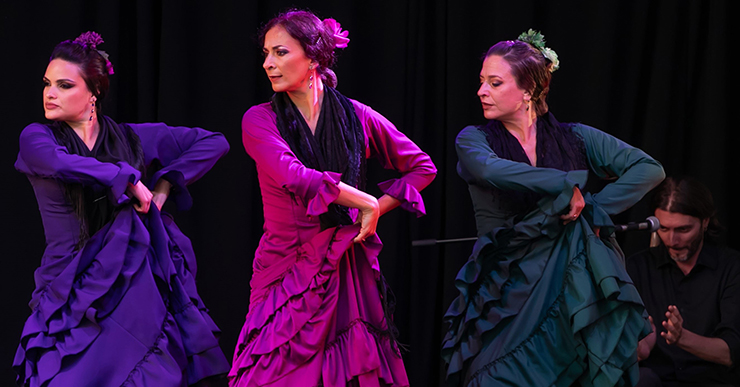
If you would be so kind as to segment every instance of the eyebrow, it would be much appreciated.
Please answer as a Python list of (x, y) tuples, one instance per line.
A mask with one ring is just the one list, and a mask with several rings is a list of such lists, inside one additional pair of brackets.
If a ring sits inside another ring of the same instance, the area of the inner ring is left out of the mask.
[[(287, 47), (283, 45), (276, 45), (270, 48), (274, 50), (277, 49), (278, 49), (282, 47), (282, 48), (286, 48), (287, 50)], [(265, 47), (263, 47), (263, 51), (269, 50), (269, 48)]]
[[(62, 82), (77, 83), (74, 80), (70, 79), (66, 79), (62, 78), (64, 79), (57, 79), (56, 82), (58, 83)], [(51, 82), (45, 75), (43, 78), (43, 80), (45, 80)]]

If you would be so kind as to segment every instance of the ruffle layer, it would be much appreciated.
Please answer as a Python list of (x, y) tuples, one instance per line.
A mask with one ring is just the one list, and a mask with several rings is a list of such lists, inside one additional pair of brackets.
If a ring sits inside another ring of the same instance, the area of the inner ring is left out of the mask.
[(540, 211), (531, 214), (512, 229), (498, 229), (479, 238), (471, 258), (458, 273), (455, 284), (462, 293), (450, 307), (444, 319), (451, 324), (443, 345), (443, 356), (448, 364), (448, 381), (464, 380), (472, 386), (488, 386), (493, 380), (514, 385), (558, 385), (578, 380), (585, 385), (620, 385), (626, 381), (636, 382), (636, 344), (640, 336), (648, 333), (649, 327), (642, 317), (642, 302), (624, 268), (622, 253), (610, 240), (597, 238), (591, 230), (592, 215), (604, 212), (587, 199), (587, 209), (580, 218), (563, 229), (555, 205), (551, 217)]
[[(285, 259), (290, 265), (279, 274), (261, 273), (271, 280), (259, 280), (264, 286), (256, 287), (253, 279), (253, 295), (247, 317), (239, 338), (229, 377), (231, 386), (296, 385), (310, 385), (323, 379), (323, 386), (343, 386), (350, 380), (363, 374), (374, 373), (389, 385), (400, 386), (407, 385), (403, 364), (398, 357), (393, 361), (390, 357), (399, 355), (391, 346), (389, 340), (370, 332), (364, 323), (354, 323), (333, 342), (327, 345), (326, 341), (331, 329), (336, 329), (333, 323), (336, 311), (340, 277), (338, 270), (339, 262), (353, 245), (353, 240), (359, 230), (359, 225), (324, 230)], [(364, 254), (378, 277), (377, 258), (381, 245), (375, 237), (360, 245), (354, 245), (357, 255)]]
[[(90, 364), (102, 370), (111, 369), (105, 380), (112, 385), (120, 385), (133, 368), (124, 368), (146, 358), (151, 362), (180, 367), (180, 379), (186, 366), (188, 379), (193, 380), (228, 371), (228, 363), (218, 347), (216, 336), (219, 332), (197, 294), (194, 279), (188, 268), (188, 261), (195, 261), (189, 242), (170, 220), (152, 207), (144, 225), (131, 206), (118, 214), (113, 221), (94, 235), (64, 269), (47, 284), (40, 284), (31, 303), (32, 313), (26, 322), (14, 362), (19, 381), (34, 387), (49, 382), (53, 385), (58, 380), (84, 380), (89, 371), (80, 365)], [(157, 283), (164, 284), (162, 299), (156, 296), (162, 288)], [(191, 363), (212, 364), (211, 369)], [(175, 362), (181, 351), (184, 361)], [(148, 342), (152, 344), (148, 349), (141, 345)], [(157, 345), (162, 339), (170, 344)], [(160, 373), (169, 373), (165, 368)]]
[(415, 213), (418, 218), (426, 214), (424, 203), (422, 197), (419, 192), (415, 187), (404, 180), (400, 179), (392, 179), (378, 184), (378, 186), (382, 192), (401, 201), (401, 208), (410, 212)]

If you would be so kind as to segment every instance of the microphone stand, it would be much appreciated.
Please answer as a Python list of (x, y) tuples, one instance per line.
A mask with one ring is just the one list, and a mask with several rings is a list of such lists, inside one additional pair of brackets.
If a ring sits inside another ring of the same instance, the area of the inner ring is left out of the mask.
[(472, 241), (475, 241), (479, 238), (475, 237), (468, 237), (466, 238), (442, 239), (439, 240), (435, 239), (416, 240), (412, 241), (412, 246), (416, 247), (419, 246), (425, 246), (438, 244), (445, 243), (452, 243)]

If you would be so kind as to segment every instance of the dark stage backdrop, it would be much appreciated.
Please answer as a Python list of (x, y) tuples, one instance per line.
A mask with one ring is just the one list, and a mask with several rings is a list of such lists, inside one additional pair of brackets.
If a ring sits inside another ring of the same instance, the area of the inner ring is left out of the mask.
[[(199, 262), (198, 280), (200, 292), (222, 330), (221, 346), (230, 359), (248, 307), (252, 257), (262, 231), (262, 208), (254, 164), (241, 145), (240, 119), (249, 106), (268, 100), (272, 91), (261, 67), (261, 51), (254, 41), (259, 26), (280, 11), (292, 6), (312, 9), (322, 17), (334, 17), (350, 32), (350, 46), (339, 54), (337, 70), (340, 91), (377, 109), (431, 155), (439, 170), (438, 178), (423, 193), (429, 215), (419, 220), (398, 209), (380, 220), (379, 233), (385, 244), (380, 263), (399, 300), (396, 315), (402, 341), (411, 345), (405, 359), (412, 386), (441, 386), (444, 370), (438, 351), (444, 332), (442, 316), (456, 293), (452, 280), (470, 253), (472, 242), (415, 248), (410, 245), (414, 239), (467, 237), (475, 235), (472, 209), (466, 186), (455, 172), (454, 136), (465, 126), (484, 122), (476, 95), (481, 55), (496, 41), (515, 38), (528, 28), (540, 29), (561, 59), (561, 69), (555, 72), (549, 99), (551, 109), (561, 121), (579, 121), (601, 129), (645, 150), (664, 164), (667, 173), (696, 175), (712, 189), (730, 235), (736, 234), (740, 209), (731, 189), (739, 165), (732, 155), (739, 135), (728, 125), (735, 94), (730, 87), (729, 57), (737, 43), (730, 33), (730, 0), (598, 1), (493, 0), (293, 1), (169, 1), (165, 0), (53, 1), (3, 0), (0, 4), (0, 28), (3, 125), (0, 158), (2, 178), (2, 288), (3, 300), (0, 361), (0, 385), (11, 385), (14, 377), (10, 368), (33, 289), (33, 276), (45, 244), (33, 191), (25, 177), (13, 169), (20, 131), (31, 122), (43, 121), (41, 79), (54, 44), (91, 29), (101, 33), (115, 70), (104, 112), (121, 122), (163, 121), (171, 125), (199, 126), (225, 134), (232, 149), (206, 177), (191, 186), (195, 204), (190, 212), (174, 214), (179, 225), (192, 240)], [(619, 235), (627, 255), (648, 245), (646, 234)], [(369, 183), (371, 193), (380, 194), (374, 183), (395, 175), (370, 162)], [(649, 215), (644, 201), (614, 221), (635, 221)], [(728, 238), (737, 249), (738, 239)]]

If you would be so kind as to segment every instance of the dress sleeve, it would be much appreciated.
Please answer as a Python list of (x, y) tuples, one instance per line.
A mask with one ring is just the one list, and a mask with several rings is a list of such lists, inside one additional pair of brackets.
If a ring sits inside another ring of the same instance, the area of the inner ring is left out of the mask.
[(555, 197), (549, 210), (542, 208), (549, 214), (559, 212), (568, 204), (572, 196), (573, 186), (584, 187), (588, 174), (586, 170), (580, 170), (565, 172), (557, 169), (549, 168), (534, 167), (526, 163), (503, 159), (497, 156), (489, 145), (485, 134), (473, 126), (468, 126), (459, 133), (456, 139), (456, 150), (459, 161), (457, 167), (458, 173), (467, 183), (483, 186), (493, 187), (504, 190), (531, 191), (546, 196)]
[(153, 189), (159, 179), (164, 179), (174, 185), (169, 198), (175, 201), (179, 209), (186, 210), (192, 205), (192, 199), (186, 187), (203, 176), (229, 149), (228, 143), (221, 133), (211, 132), (200, 128), (176, 127), (168, 126), (163, 123), (145, 123), (143, 124), (129, 124), (141, 140), (145, 163), (149, 167), (155, 166), (155, 171), (152, 176), (147, 178), (146, 182), (149, 189)]
[[(320, 202), (331, 203), (339, 195), (339, 191), (336, 187), (340, 180), (340, 174), (331, 172), (322, 172), (305, 166), (294, 154), (287, 143), (280, 135), (276, 125), (276, 120), (267, 103), (251, 107), (244, 115), (242, 122), (242, 134), (243, 144), (247, 153), (254, 159), (260, 171), (267, 175), (262, 177), (274, 180), (276, 185), (303, 199), (305, 203), (310, 203), (318, 194)], [(317, 215), (314, 210), (310, 215)]]
[(627, 209), (636, 203), (647, 193), (666, 177), (662, 165), (640, 149), (631, 146), (613, 136), (591, 127), (579, 124), (574, 127), (574, 131), (580, 134), (584, 140), (591, 171), (601, 178), (610, 179), (616, 179), (608, 184), (599, 192), (593, 195), (594, 205), (601, 208), (609, 215), (617, 214)]
[(384, 168), (396, 170), (401, 173), (401, 178), (393, 179), (377, 184), (383, 192), (401, 201), (401, 207), (420, 216), (425, 214), (424, 203), (419, 192), (429, 185), (436, 175), (437, 170), (430, 157), (413, 142), (402, 133), (387, 119), (367, 106), (353, 100), (356, 111), (365, 131), (368, 147), (368, 158), (376, 157)]
[(128, 183), (136, 183), (140, 178), (140, 172), (125, 162), (111, 163), (101, 162), (94, 158), (77, 155), (69, 153), (66, 147), (59, 145), (56, 141), (49, 127), (39, 124), (31, 124), (22, 131), (19, 141), (20, 150), (15, 166), (20, 172), (46, 178), (52, 178), (67, 183), (78, 183), (84, 185), (98, 184), (109, 189), (114, 202), (121, 204), (129, 199), (125, 194)]

